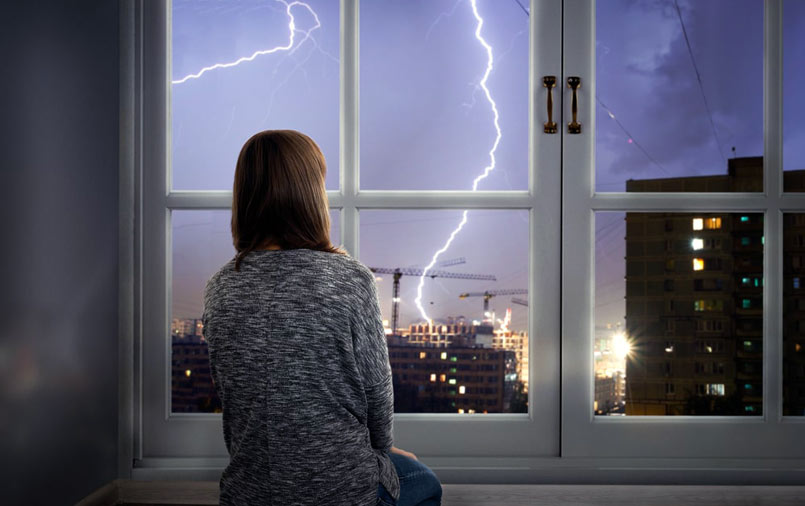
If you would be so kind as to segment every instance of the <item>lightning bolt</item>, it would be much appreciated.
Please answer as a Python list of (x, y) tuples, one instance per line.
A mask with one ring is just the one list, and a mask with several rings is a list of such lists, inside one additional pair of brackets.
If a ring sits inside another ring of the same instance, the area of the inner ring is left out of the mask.
[[(311, 34), (315, 30), (321, 26), (317, 13), (306, 3), (300, 1), (286, 2), (282, 0), (275, 0), (284, 5), (286, 13), (289, 19), (289, 39), (287, 44), (256, 51), (252, 55), (240, 58), (232, 62), (218, 63), (202, 68), (197, 72), (172, 81), (172, 84), (181, 84), (194, 79), (198, 79), (207, 72), (218, 69), (235, 67), (240, 64), (253, 61), (259, 56), (285, 51), (295, 52), (306, 40), (311, 39), (315, 42)], [(470, 0), (473, 14), (477, 22), (475, 33), (476, 38), (487, 54), (487, 63), (485, 71), (479, 84), (490, 106), (494, 116), (495, 139), (489, 153), (489, 164), (485, 168), (482, 174), (474, 179), (472, 187), (473, 192), (477, 191), (478, 183), (488, 175), (496, 167), (496, 160), (495, 153), (501, 140), (502, 134), (499, 123), (499, 113), (496, 104), (486, 83), (494, 67), (492, 48), (481, 34), (484, 20), (479, 14), (477, 6), (477, 0)], [(425, 267), (419, 281), (415, 303), (423, 318), (432, 325), (433, 321), (426, 313), (421, 303), (423, 285), (426, 274), (433, 266), (441, 254), (447, 250), (455, 237), (461, 230), (466, 222), (468, 210), (464, 210), (461, 222), (450, 235), (444, 246), (434, 254), (430, 263)], [(294, 6), (299, 6), (307, 10), (315, 20), (315, 25), (307, 30), (297, 30), (294, 16), (292, 10)], [(296, 31), (303, 33), (304, 37), (294, 49)], [(452, 14), (461, 0), (458, 0), (448, 15)], [(433, 28), (431, 25), (428, 35)]]
[[(289, 18), (289, 40), (287, 45), (276, 46), (272, 48), (255, 51), (252, 55), (246, 57), (242, 57), (234, 61), (225, 63), (217, 63), (203, 68), (194, 74), (190, 74), (180, 79), (172, 81), (172, 84), (181, 84), (193, 79), (198, 79), (207, 72), (218, 69), (234, 67), (243, 63), (253, 61), (256, 57), (283, 51), (290, 51), (289, 55), (295, 52), (296, 48), (292, 49), (294, 45), (296, 33), (298, 31), (304, 34), (304, 38), (298, 43), (297, 48), (301, 46), (305, 41), (312, 37), (310, 33), (317, 29), (321, 26), (319, 19), (315, 11), (306, 3), (299, 1), (294, 1), (289, 3), (282, 0), (275, 0), (286, 7), (285, 11)], [(291, 9), (295, 6), (299, 6), (307, 10), (313, 17), (315, 21), (315, 25), (307, 30), (297, 30), (294, 16)]]
[[(486, 41), (481, 34), (484, 21), (477, 10), (477, 0), (470, 0), (473, 14), (477, 22), (475, 33), (476, 38), (487, 53), (487, 67), (479, 84), (483, 91), (494, 115), (494, 125), (496, 132), (495, 140), (489, 152), (490, 162), (485, 168), (482, 174), (474, 179), (472, 191), (477, 191), (477, 185), (482, 179), (486, 178), (490, 171), (494, 169), (496, 165), (495, 153), (501, 140), (502, 134), (499, 124), (499, 113), (496, 104), (486, 83), (494, 65), (494, 60), (491, 46)], [(461, 222), (451, 234), (443, 247), (434, 254), (430, 263), (425, 267), (419, 281), (415, 303), (423, 318), (432, 326), (433, 321), (427, 314), (421, 303), (423, 285), (427, 271), (431, 269), (441, 254), (447, 250), (455, 237), (467, 221), (468, 210), (464, 210)]]

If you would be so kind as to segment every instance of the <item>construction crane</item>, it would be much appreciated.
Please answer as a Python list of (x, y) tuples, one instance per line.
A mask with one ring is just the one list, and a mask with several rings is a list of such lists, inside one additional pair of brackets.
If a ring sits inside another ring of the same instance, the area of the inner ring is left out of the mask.
[(504, 295), (527, 294), (529, 290), (525, 289), (503, 289), (499, 290), (494, 290), (479, 292), (464, 293), (459, 295), (459, 298), (464, 299), (468, 297), (483, 296), (484, 298), (484, 315), (488, 312), (489, 299), (499, 295)]
[(512, 297), (511, 302), (517, 304), (525, 306), (528, 306), (528, 302), (527, 300), (515, 297)]
[[(399, 292), (400, 278), (404, 275), (419, 276), (423, 275), (425, 269), (419, 268), (404, 268), (368, 267), (373, 273), (393, 274), (392, 311), (392, 323), (391, 325), (392, 333), (396, 333), (399, 314)], [(428, 270), (426, 275), (431, 278), (439, 277), (443, 278), (466, 279), (473, 280), (496, 281), (496, 277), (492, 275), (461, 273), (437, 270)], [(457, 263), (463, 263), (463, 259), (444, 261), (453, 265)], [(457, 262), (455, 260), (462, 260)]]
[[(431, 268), (438, 268), (447, 267), (460, 264), (466, 263), (465, 257), (460, 257), (455, 259), (445, 260), (437, 263)], [(412, 269), (415, 268), (421, 268), (421, 265), (412, 265), (407, 267)]]

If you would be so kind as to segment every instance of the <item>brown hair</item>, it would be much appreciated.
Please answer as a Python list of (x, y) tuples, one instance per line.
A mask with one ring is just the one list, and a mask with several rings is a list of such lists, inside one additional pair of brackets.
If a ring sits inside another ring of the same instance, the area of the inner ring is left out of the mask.
[(235, 270), (239, 271), (240, 263), (249, 252), (272, 245), (285, 249), (295, 249), (304, 248), (342, 254), (348, 253), (331, 245), (329, 234), (330, 225), (328, 204), (325, 187), (326, 162), (319, 148), (311, 138), (295, 130), (266, 130), (253, 135), (242, 147), (236, 164), (233, 191), (231, 226), (234, 246), (237, 252), (235, 259)]

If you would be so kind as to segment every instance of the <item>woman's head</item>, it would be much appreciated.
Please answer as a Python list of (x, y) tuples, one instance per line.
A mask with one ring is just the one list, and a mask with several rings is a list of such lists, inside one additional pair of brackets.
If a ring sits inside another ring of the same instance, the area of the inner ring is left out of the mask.
[(236, 250), (235, 269), (239, 270), (242, 259), (251, 251), (272, 245), (284, 249), (306, 248), (345, 254), (345, 252), (332, 246), (329, 236), (330, 222), (325, 186), (326, 166), (324, 157), (316, 143), (306, 135), (293, 130), (266, 130), (256, 134), (246, 141), (238, 157), (234, 178), (231, 226), (234, 246)]

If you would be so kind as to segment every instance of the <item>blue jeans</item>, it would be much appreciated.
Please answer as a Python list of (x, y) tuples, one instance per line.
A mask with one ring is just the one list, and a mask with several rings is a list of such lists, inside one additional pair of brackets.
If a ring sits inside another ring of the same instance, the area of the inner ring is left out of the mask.
[(395, 502), (382, 484), (378, 484), (378, 506), (441, 506), (442, 489), (439, 480), (430, 468), (418, 461), (396, 453), (390, 453), (390, 457), (396, 468), (400, 484), (400, 495), (399, 500)]

